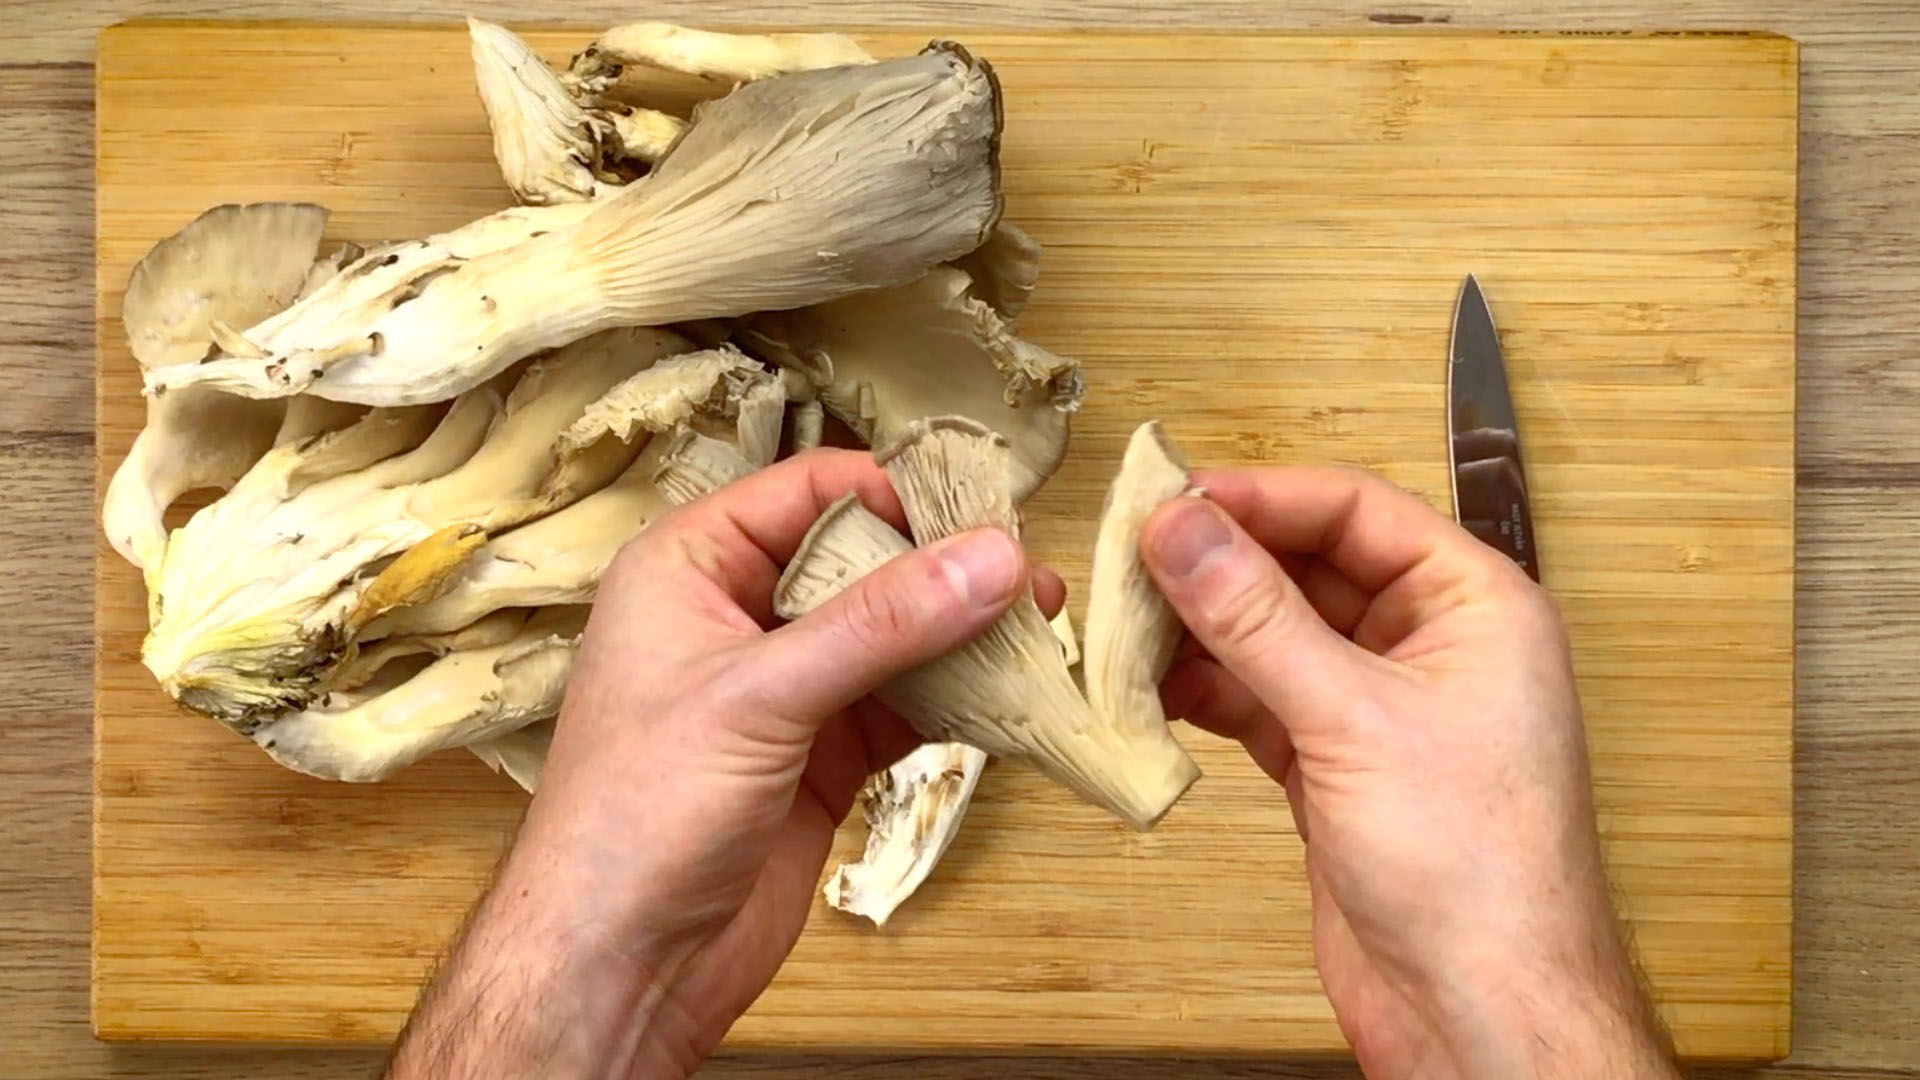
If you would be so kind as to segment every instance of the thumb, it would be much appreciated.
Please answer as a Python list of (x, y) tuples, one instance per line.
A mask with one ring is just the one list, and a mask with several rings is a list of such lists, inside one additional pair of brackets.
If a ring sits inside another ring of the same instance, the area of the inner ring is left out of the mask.
[(1153, 580), (1197, 641), (1287, 726), (1318, 716), (1333, 716), (1342, 703), (1352, 698), (1357, 648), (1325, 623), (1277, 561), (1218, 506), (1200, 496), (1170, 500), (1150, 516), (1141, 533), (1141, 557)]
[(811, 729), (905, 671), (955, 650), (989, 628), (1027, 587), (1028, 573), (1023, 551), (1007, 531), (982, 527), (902, 554), (852, 584), (824, 604), (760, 640), (755, 661), (756, 673), (778, 688), (785, 717)]

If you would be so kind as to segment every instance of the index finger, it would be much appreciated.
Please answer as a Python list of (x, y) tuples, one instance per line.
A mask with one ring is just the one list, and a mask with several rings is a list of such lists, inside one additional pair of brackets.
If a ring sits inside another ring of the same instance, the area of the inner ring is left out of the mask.
[(1191, 481), (1269, 551), (1318, 555), (1366, 594), (1375, 595), (1432, 558), (1463, 559), (1479, 565), (1498, 556), (1425, 501), (1375, 474), (1357, 469), (1330, 467), (1274, 467), (1251, 469), (1195, 470)]
[[(690, 566), (763, 627), (772, 623), (771, 594), (782, 571), (815, 521), (825, 510), (849, 492), (856, 492), (865, 507), (905, 533), (906, 516), (888, 476), (868, 452), (817, 447), (756, 471), (680, 508), (654, 528), (643, 531), (636, 542), (642, 552), (662, 544), (684, 556), (675, 563)], [(1049, 612), (1059, 609), (1065, 588), (1051, 571), (1040, 569), (1033, 578), (1038, 600)]]
[[(713, 614), (723, 614), (730, 603), (763, 627), (772, 623), (771, 595), (781, 571), (821, 513), (848, 492), (856, 492), (865, 507), (900, 528), (905, 524), (904, 512), (886, 475), (865, 452), (817, 448), (760, 469), (667, 514), (632, 541), (603, 586), (635, 588), (647, 593), (662, 590), (705, 603)], [(645, 565), (646, 573), (626, 572)]]
[(732, 535), (754, 548), (777, 568), (791, 559), (808, 530), (827, 508), (850, 492), (857, 492), (864, 507), (904, 530), (905, 515), (887, 475), (866, 452), (819, 447), (775, 463), (739, 479), (689, 505), (676, 527), (695, 529), (716, 537)]

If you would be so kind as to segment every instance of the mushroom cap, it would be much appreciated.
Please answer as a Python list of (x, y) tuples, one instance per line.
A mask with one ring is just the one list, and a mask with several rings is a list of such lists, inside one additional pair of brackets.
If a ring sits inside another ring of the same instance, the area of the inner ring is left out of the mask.
[(216, 205), (152, 248), (133, 269), (122, 305), (122, 319), (133, 355), (143, 370), (198, 361), (208, 354), (217, 325), (245, 328), (289, 306), (300, 293), (316, 261), (328, 210), (315, 204), (278, 202)]

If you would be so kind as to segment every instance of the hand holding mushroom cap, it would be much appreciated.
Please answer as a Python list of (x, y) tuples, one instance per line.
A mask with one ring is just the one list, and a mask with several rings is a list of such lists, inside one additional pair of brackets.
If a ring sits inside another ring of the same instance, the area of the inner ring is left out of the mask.
[[(1140, 828), (1151, 828), (1199, 776), (1198, 768), (1169, 732), (1159, 708), (1157, 684), (1179, 638), (1179, 627), (1138, 569), (1130, 575), (1141, 585), (1129, 589), (1120, 576), (1137, 564), (1136, 548), (1127, 541), (1156, 502), (1180, 493), (1185, 471), (1170, 463), (1156, 425), (1147, 426), (1144, 437), (1159, 452), (1143, 456), (1174, 474), (1158, 498), (1139, 498), (1132, 488), (1141, 466), (1123, 470), (1104, 530), (1122, 534), (1102, 547), (1094, 581), (1115, 595), (1090, 608), (1087, 671), (1117, 685), (1095, 685), (1086, 696), (1075, 685), (1050, 627), (1030, 598), (1022, 598), (980, 638), (881, 687), (877, 695), (930, 738), (968, 743), (994, 754), (1023, 758), (1090, 801)], [(969, 419), (944, 417), (911, 423), (899, 441), (876, 452), (894, 481), (917, 542), (933, 543), (962, 530), (986, 525), (1012, 531), (1014, 523), (1008, 446), (1004, 439)], [(854, 502), (843, 499), (822, 516), (783, 575), (775, 597), (776, 612), (786, 617), (802, 616), (908, 549), (907, 542)]]
[[(823, 449), (774, 465), (663, 517), (624, 549), (603, 578), (533, 804), (494, 894), (517, 914), (507, 926), (485, 907), (474, 921), (479, 935), (446, 976), (459, 995), (491, 993), (488, 972), (536, 954), (554, 961), (539, 978), (570, 996), (602, 964), (616, 988), (643, 971), (650, 982), (642, 1018), (624, 996), (589, 993), (544, 1001), (567, 1016), (570, 1031), (626, 1030), (640, 1018), (653, 1022), (637, 1063), (596, 1061), (576, 1075), (667, 1075), (656, 1054), (703, 1056), (770, 978), (802, 929), (833, 833), (868, 774), (891, 763), (917, 741), (910, 729), (869, 697), (875, 688), (950, 651), (987, 628), (1015, 602), (1029, 603), (1029, 573), (1018, 543), (1000, 528), (968, 530), (895, 559), (805, 616), (778, 627), (768, 602), (782, 569), (821, 510), (848, 492), (898, 524), (902, 512), (886, 477), (866, 454)], [(464, 1045), (415, 1046), (438, 1075), (463, 1075)], [(1062, 599), (1058, 579), (1033, 576), (1051, 608)], [(457, 997), (427, 1007), (458, 1011), (474, 1003)]]

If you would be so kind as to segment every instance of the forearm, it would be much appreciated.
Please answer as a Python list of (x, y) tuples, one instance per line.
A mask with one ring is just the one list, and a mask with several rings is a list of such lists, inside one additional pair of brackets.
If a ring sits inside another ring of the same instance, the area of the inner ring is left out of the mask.
[(687, 1040), (672, 1035), (677, 1028), (662, 976), (648, 959), (616, 948), (590, 928), (560, 917), (535, 883), (522, 884), (511, 865), (480, 903), (397, 1041), (385, 1075), (390, 1080), (466, 1080), (485, 1077), (630, 1077), (636, 1080), (675, 1080), (690, 1075), (698, 1063)]

